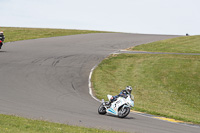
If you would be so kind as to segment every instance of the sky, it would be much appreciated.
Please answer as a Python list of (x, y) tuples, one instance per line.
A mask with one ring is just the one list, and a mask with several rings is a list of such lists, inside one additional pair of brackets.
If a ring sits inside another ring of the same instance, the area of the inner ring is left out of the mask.
[(1, 11), (0, 27), (22, 27), (45, 28), (77, 29), (88, 30), (109, 31), (131, 33), (158, 34), (184, 35), (187, 33), (191, 35), (200, 35), (200, 0), (0, 0), (0, 13)]

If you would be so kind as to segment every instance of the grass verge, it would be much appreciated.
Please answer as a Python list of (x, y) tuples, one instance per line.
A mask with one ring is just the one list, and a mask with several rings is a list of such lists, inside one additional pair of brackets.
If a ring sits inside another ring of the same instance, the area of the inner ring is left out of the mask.
[(139, 54), (122, 54), (118, 55), (113, 55), (101, 62), (98, 67), (94, 70), (92, 78), (93, 87), (95, 91), (96, 97), (100, 99), (107, 99), (106, 94), (116, 95), (123, 89), (128, 85), (134, 86), (133, 93), (135, 97), (135, 110), (141, 111), (157, 115), (160, 115), (185, 121), (200, 124), (200, 112), (199, 114), (200, 106), (200, 63), (199, 56), (183, 55), (161, 55)]
[(79, 34), (99, 33), (107, 33), (103, 31), (99, 31), (83, 30), (77, 30), (59, 29), (53, 29), (35, 28), (25, 28), (7, 27), (0, 27), (0, 31), (4, 31), (5, 38), (6, 36), (5, 42), (9, 42), (23, 40), (34, 39), (41, 38), (54, 37), (59, 36), (63, 36)]
[(132, 48), (131, 50), (143, 51), (156, 52), (165, 52), (182, 53), (200, 53), (200, 35), (196, 35), (198, 36), (187, 36), (181, 37), (170, 39), (159, 41), (151, 43), (140, 45)]
[(102, 130), (98, 129), (86, 128), (85, 127), (71, 126), (64, 124), (54, 123), (38, 120), (33, 120), (15, 116), (5, 115), (0, 114), (0, 132), (3, 133), (26, 133), (24, 132), (31, 133), (118, 133), (120, 132)]

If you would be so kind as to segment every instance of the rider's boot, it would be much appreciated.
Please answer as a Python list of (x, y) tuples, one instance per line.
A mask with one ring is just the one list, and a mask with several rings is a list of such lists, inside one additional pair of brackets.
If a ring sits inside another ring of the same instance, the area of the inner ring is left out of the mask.
[(110, 107), (113, 101), (111, 100), (107, 103), (108, 107)]

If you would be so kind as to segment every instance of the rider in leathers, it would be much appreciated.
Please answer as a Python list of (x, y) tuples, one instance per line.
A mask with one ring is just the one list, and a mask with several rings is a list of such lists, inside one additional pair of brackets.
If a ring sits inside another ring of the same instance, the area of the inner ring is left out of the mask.
[(123, 90), (118, 94), (120, 95), (113, 96), (109, 102), (109, 105), (113, 102), (119, 97), (125, 97), (125, 98), (129, 95), (131, 95), (132, 87), (131, 86), (127, 86), (125, 90)]

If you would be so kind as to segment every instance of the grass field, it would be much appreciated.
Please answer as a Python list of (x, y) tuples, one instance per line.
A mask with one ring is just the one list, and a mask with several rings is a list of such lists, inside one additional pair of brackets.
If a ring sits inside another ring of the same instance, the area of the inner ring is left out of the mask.
[(23, 40), (34, 39), (39, 38), (43, 38), (59, 36), (63, 36), (79, 34), (99, 33), (106, 33), (102, 31), (98, 31), (82, 30), (76, 30), (58, 29), (52, 29), (34, 28), (24, 28), (6, 27), (0, 27), (0, 31), (4, 31), (5, 38), (6, 36), (5, 42), (9, 42)]
[(198, 36), (187, 36), (181, 37), (165, 40), (155, 42), (147, 44), (140, 45), (133, 48), (131, 49), (133, 50), (142, 51), (159, 52), (165, 52), (182, 53), (200, 53), (200, 35), (196, 35)]
[(200, 106), (200, 56), (180, 55), (161, 55), (139, 54), (121, 54), (111, 56), (100, 63), (98, 67), (95, 69), (92, 77), (92, 81), (95, 92), (97, 98), (102, 99), (102, 98), (107, 99), (106, 96), (108, 94), (116, 95), (129, 84), (134, 88), (132, 91), (135, 97), (135, 110), (141, 111), (153, 114), (160, 115), (186, 121), (200, 124), (200, 112), (199, 114)]
[(71, 126), (64, 124), (53, 123), (44, 121), (34, 120), (24, 118), (15, 116), (4, 115), (0, 114), (0, 133), (118, 133), (120, 132), (102, 130), (98, 129), (86, 128), (85, 127)]

